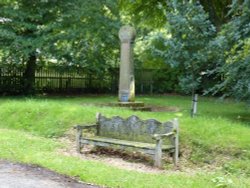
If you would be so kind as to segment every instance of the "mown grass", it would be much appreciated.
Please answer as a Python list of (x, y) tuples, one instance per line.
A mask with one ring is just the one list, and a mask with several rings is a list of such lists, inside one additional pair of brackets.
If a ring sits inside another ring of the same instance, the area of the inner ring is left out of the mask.
[[(153, 187), (158, 188), (167, 187), (165, 188), (180, 187), (190, 188), (193, 187), (213, 187), (222, 183), (222, 185), (233, 187), (240, 187), (245, 188), (249, 187), (250, 183), (246, 177), (238, 177), (231, 175), (225, 175), (219, 172), (195, 172), (188, 174), (184, 173), (162, 174), (149, 174), (119, 169), (99, 162), (88, 160), (80, 160), (80, 158), (63, 156), (54, 151), (65, 146), (55, 140), (48, 139), (41, 137), (28, 134), (21, 131), (10, 130), (4, 129), (0, 129), (0, 158), (15, 161), (32, 164), (39, 165), (58, 172), (71, 176), (79, 177), (81, 180), (111, 187), (127, 187), (132, 188), (136, 187), (149, 188)], [(217, 178), (223, 179), (219, 182), (212, 182)], [(227, 183), (230, 181), (234, 182), (231, 184)]]
[[(170, 96), (139, 97), (138, 100), (144, 101), (147, 105), (171, 106), (177, 107), (181, 110), (178, 112), (135, 112), (128, 109), (120, 108), (115, 108), (95, 105), (115, 101), (117, 97), (108, 96), (94, 97), (48, 97), (26, 98), (0, 98), (0, 158), (36, 164), (73, 176), (78, 176), (84, 181), (114, 187), (212, 187), (217, 185), (221, 182), (226, 185), (228, 179), (233, 179), (233, 187), (250, 187), (250, 131), (250, 110), (242, 103), (235, 103), (232, 101), (221, 101), (209, 98), (203, 98), (199, 99), (198, 113), (197, 117), (193, 119), (189, 117), (190, 107), (190, 97)], [(76, 124), (83, 123), (87, 124), (95, 121), (95, 112), (100, 112), (108, 116), (119, 115), (125, 117), (135, 114), (144, 119), (151, 118), (155, 118), (162, 121), (178, 117), (180, 121), (181, 131), (181, 149), (183, 154), (186, 149), (191, 150), (190, 156), (185, 156), (190, 164), (194, 166), (195, 170), (197, 166), (212, 165), (216, 164), (222, 169), (211, 172), (206, 172), (194, 173), (193, 175), (182, 173), (174, 173), (170, 175), (163, 174), (157, 175), (127, 171), (108, 166), (99, 162), (89, 161), (85, 161), (72, 157), (60, 156), (56, 151), (59, 147), (65, 147), (57, 142), (56, 138), (62, 136), (70, 128)], [(218, 182), (213, 184), (212, 179)], [(236, 178), (241, 175), (240, 179)]]

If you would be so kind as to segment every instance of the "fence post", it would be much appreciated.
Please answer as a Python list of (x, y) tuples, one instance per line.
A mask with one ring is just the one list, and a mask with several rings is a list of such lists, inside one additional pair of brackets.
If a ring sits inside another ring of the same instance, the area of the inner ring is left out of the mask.
[(195, 94), (193, 97), (192, 102), (192, 108), (191, 113), (191, 117), (194, 117), (196, 115), (197, 111), (198, 96), (198, 95), (199, 94)]
[(150, 84), (150, 94), (153, 95), (153, 81), (151, 81)]
[(62, 91), (62, 77), (60, 73), (59, 82), (59, 90)]
[(142, 82), (141, 84), (141, 94), (143, 94), (144, 90), (144, 86)]

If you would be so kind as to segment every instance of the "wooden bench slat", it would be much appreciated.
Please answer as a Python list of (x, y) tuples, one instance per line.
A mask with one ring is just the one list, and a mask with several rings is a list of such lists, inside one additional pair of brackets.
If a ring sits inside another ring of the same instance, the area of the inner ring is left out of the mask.
[[(94, 136), (96, 137), (86, 138), (82, 138), (81, 142), (86, 143), (85, 141), (89, 141), (106, 143), (118, 145), (122, 145), (128, 147), (133, 147), (137, 148), (146, 149), (155, 150), (156, 145), (155, 144), (147, 143), (138, 142), (123, 140), (116, 139), (103, 137)], [(163, 145), (162, 148), (162, 150), (169, 150), (175, 148), (171, 145)]]

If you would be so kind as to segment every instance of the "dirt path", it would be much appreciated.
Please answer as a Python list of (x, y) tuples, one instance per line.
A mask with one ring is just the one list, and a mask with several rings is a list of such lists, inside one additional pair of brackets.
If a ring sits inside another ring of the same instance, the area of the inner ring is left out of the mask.
[(0, 160), (0, 188), (99, 188), (96, 186), (90, 185), (82, 183), (80, 183), (75, 180), (65, 176), (61, 175), (49, 170), (40, 167), (29, 165), (18, 164)]

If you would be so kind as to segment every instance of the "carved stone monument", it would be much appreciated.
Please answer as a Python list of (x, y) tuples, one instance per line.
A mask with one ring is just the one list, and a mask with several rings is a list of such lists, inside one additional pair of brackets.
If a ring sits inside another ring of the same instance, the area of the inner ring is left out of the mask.
[(119, 37), (121, 42), (121, 46), (120, 67), (119, 88), (119, 102), (134, 102), (135, 100), (135, 87), (134, 72), (133, 51), (133, 44), (136, 34), (136, 32), (134, 28), (130, 26), (127, 25), (122, 27), (121, 28), (119, 32)]

